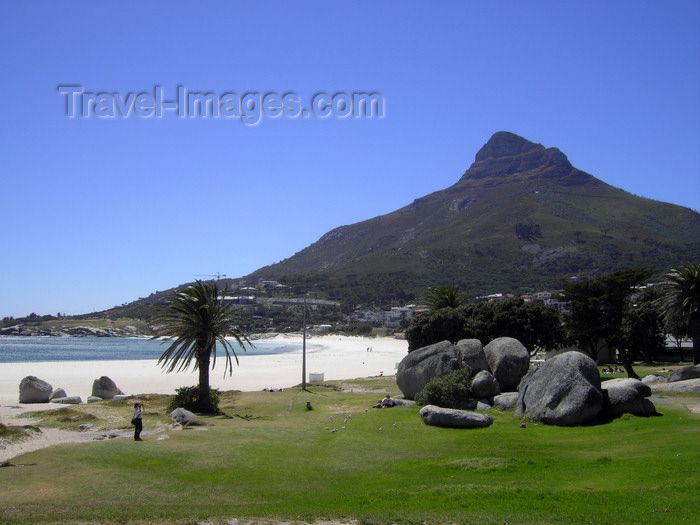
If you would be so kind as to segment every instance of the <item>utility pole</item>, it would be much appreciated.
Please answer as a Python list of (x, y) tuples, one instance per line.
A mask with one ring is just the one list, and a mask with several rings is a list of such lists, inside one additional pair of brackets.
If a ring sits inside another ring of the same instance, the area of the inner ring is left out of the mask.
[(304, 295), (303, 304), (303, 332), (302, 355), (302, 390), (307, 391), (306, 384), (306, 295)]

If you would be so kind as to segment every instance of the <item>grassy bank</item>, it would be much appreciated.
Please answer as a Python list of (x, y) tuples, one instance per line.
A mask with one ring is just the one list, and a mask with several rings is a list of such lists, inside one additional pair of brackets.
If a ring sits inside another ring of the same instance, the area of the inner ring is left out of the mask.
[[(562, 429), (527, 422), (524, 429), (511, 411), (493, 413), (494, 425), (481, 430), (450, 430), (424, 426), (416, 408), (369, 409), (385, 391), (398, 394), (393, 378), (376, 378), (314, 387), (311, 393), (292, 388), (283, 392), (225, 393), (221, 407), (229, 417), (198, 418), (205, 425), (148, 436), (142, 443), (124, 439), (58, 446), (14, 459), (35, 466), (0, 469), (0, 521), (4, 523), (80, 522), (85, 523), (224, 523), (233, 518), (263, 518), (312, 521), (317, 518), (356, 519), (366, 524), (520, 523), (696, 523), (700, 477), (699, 418), (672, 404), (658, 404), (662, 417), (648, 418), (624, 417), (606, 425)], [(98, 421), (111, 417), (128, 422), (130, 410), (126, 401), (79, 406), (79, 410), (93, 413)], [(146, 400), (145, 430), (167, 425), (165, 399)], [(52, 424), (49, 414), (42, 424)]]

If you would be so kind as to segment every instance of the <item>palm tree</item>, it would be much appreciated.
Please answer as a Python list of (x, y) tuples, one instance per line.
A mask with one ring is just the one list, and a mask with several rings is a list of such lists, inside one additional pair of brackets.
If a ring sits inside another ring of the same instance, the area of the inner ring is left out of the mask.
[(688, 327), (688, 331), (693, 341), (693, 363), (696, 365), (700, 363), (700, 267), (696, 264), (686, 264), (670, 270), (665, 276), (666, 280), (659, 302), (665, 311), (665, 322), (667, 327), (671, 326), (679, 321)]
[(192, 363), (199, 372), (199, 383), (198, 410), (204, 413), (218, 413), (218, 408), (211, 402), (209, 379), (209, 366), (213, 369), (216, 363), (216, 348), (217, 342), (221, 343), (226, 357), (226, 371), (232, 376), (232, 358), (239, 362), (234, 348), (226, 337), (232, 337), (245, 350), (245, 342), (251, 344), (247, 337), (239, 329), (236, 324), (237, 317), (233, 309), (233, 303), (222, 300), (227, 290), (220, 291), (215, 281), (197, 282), (183, 290), (176, 291), (166, 299), (166, 304), (160, 308), (161, 312), (155, 319), (153, 328), (156, 334), (153, 338), (164, 337), (173, 341), (158, 360), (167, 373), (186, 370)]
[(426, 297), (427, 303), (431, 310), (437, 310), (448, 307), (456, 308), (467, 303), (469, 299), (467, 293), (460, 291), (459, 285), (451, 284), (452, 285), (447, 285), (429, 288)]

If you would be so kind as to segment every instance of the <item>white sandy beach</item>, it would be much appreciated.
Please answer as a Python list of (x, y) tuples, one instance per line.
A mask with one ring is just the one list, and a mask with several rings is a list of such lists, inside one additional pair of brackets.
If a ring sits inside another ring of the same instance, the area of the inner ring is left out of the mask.
[[(55, 388), (63, 388), (69, 396), (80, 396), (85, 402), (91, 393), (93, 381), (102, 376), (110, 377), (125, 394), (138, 394), (151, 393), (174, 394), (177, 387), (197, 385), (197, 372), (165, 373), (155, 360), (135, 360), (131, 361), (94, 361), (7, 363), (0, 364), (0, 405), (18, 405), (20, 381), (27, 376), (35, 376), (49, 383)], [(396, 366), (407, 353), (407, 341), (390, 338), (372, 338), (337, 336), (315, 336), (307, 339), (307, 351), (306, 368), (307, 374), (318, 373), (323, 374), (325, 380), (347, 379), (395, 374)], [(239, 354), (239, 366), (234, 366), (233, 375), (224, 377), (224, 359), (218, 358), (215, 370), (210, 371), (210, 385), (221, 390), (257, 391), (266, 388), (286, 388), (302, 383), (302, 350), (281, 354), (267, 355), (253, 355)], [(301, 336), (281, 336), (285, 341), (301, 343)]]
[[(93, 361), (10, 363), (0, 364), (0, 423), (20, 425), (33, 423), (28, 412), (66, 406), (59, 404), (19, 404), (19, 385), (23, 377), (33, 375), (49, 383), (55, 388), (63, 388), (69, 396), (80, 396), (85, 403), (91, 393), (93, 381), (102, 376), (109, 376), (125, 394), (146, 394), (151, 393), (174, 394), (177, 387), (197, 385), (197, 372), (191, 372), (165, 374), (154, 359), (128, 361)], [(307, 338), (307, 374), (323, 374), (325, 381), (395, 374), (396, 366), (407, 353), (407, 341), (390, 338), (372, 338), (329, 336)], [(302, 383), (302, 350), (274, 355), (239, 355), (240, 365), (234, 367), (232, 376), (223, 377), (224, 361), (220, 359), (210, 375), (211, 387), (223, 390), (257, 391), (266, 388), (288, 388)], [(93, 431), (79, 432), (43, 428), (31, 440), (0, 446), (0, 462), (6, 461), (28, 452), (61, 443), (90, 441), (101, 438)], [(130, 437), (132, 430), (115, 430), (111, 436)], [(302, 343), (301, 336), (285, 336), (285, 341)]]

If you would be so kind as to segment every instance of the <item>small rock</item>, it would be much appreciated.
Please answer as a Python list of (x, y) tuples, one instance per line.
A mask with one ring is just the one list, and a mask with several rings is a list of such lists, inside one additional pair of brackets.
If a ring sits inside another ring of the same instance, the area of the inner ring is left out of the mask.
[(177, 422), (182, 424), (192, 420), (196, 418), (195, 414), (181, 407), (179, 407), (172, 411), (168, 416), (173, 419)]
[(502, 411), (516, 407), (519, 395), (516, 391), (511, 393), (506, 393), (498, 395), (493, 397), (494, 406), (498, 407), (498, 409)]
[(51, 399), (49, 403), (58, 404), (81, 404), (82, 400), (80, 396), (71, 396), (67, 397), (62, 397)]
[(59, 398), (66, 398), (67, 396), (65, 390), (61, 388), (56, 388), (51, 394), (49, 400), (53, 400)]

